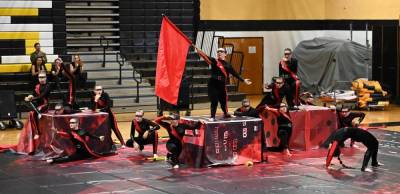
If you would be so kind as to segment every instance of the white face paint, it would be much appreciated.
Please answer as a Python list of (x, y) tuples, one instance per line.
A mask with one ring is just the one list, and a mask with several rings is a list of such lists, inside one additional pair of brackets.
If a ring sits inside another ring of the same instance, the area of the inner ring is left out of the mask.
[(103, 91), (102, 86), (96, 86), (94, 92), (96, 95), (101, 95)]
[(41, 72), (38, 76), (39, 83), (42, 84), (46, 84), (47, 80), (46, 74), (42, 73)]
[(137, 122), (141, 122), (143, 119), (143, 114), (135, 114), (135, 119)]
[(226, 55), (226, 50), (223, 48), (219, 48), (217, 51), (217, 58), (221, 60), (225, 60), (227, 53)]
[(79, 123), (77, 119), (70, 119), (70, 129), (75, 130), (77, 130), (79, 126)]
[(287, 112), (287, 108), (286, 104), (281, 104), (279, 109), (281, 113), (282, 112), (286, 112), (285, 113)]

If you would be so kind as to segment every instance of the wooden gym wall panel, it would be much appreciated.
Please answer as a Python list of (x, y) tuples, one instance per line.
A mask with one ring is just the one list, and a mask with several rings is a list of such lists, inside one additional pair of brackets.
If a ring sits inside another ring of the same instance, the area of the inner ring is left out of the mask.
[(388, 20), (399, 19), (400, 9), (400, 0), (386, 0), (382, 1), (370, 0), (289, 0), (249, 0), (245, 1), (241, 0), (200, 0), (200, 16), (201, 20), (343, 20)]

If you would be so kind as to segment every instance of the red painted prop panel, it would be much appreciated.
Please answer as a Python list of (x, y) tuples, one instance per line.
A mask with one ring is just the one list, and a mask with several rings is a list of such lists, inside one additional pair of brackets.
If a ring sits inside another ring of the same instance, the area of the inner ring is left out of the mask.
[[(290, 145), (290, 148), (307, 150), (317, 148), (326, 140), (331, 133), (337, 129), (337, 119), (335, 111), (325, 108), (321, 107), (309, 106), (303, 106), (304, 110), (295, 111), (291, 111), (290, 114), (292, 121), (293, 127), (289, 145)], [(280, 141), (277, 135), (278, 126), (277, 122), (276, 117), (273, 113), (267, 110), (263, 110), (260, 114), (264, 124), (264, 129), (265, 139), (267, 147), (275, 147), (279, 146)]]

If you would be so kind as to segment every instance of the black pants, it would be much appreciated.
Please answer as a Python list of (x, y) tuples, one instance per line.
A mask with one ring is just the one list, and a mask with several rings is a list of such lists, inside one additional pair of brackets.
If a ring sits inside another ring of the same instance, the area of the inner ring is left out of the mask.
[(135, 137), (127, 140), (126, 142), (126, 146), (129, 147), (133, 147), (134, 142), (135, 142), (140, 145), (140, 150), (142, 150), (144, 149), (144, 145), (152, 144), (153, 146), (153, 154), (157, 154), (158, 140), (158, 132), (156, 131), (154, 131), (148, 134), (150, 135), (145, 139), (142, 137)]
[(211, 117), (214, 118), (215, 118), (218, 102), (220, 103), (222, 111), (225, 113), (223, 114), (227, 114), (228, 110), (227, 109), (227, 96), (225, 82), (214, 79), (210, 79), (210, 80), (208, 84), (208, 93), (211, 103)]
[(378, 141), (372, 141), (374, 142), (369, 142), (369, 145), (364, 145), (368, 148), (366, 152), (365, 153), (362, 165), (362, 170), (366, 168), (368, 165), (370, 159), (372, 158), (371, 166), (376, 166), (378, 165), (377, 156), (379, 144)]
[(299, 101), (300, 83), (298, 87), (297, 88), (296, 81), (296, 80), (289, 78), (291, 79), (285, 79), (285, 81), (289, 86), (290, 90), (288, 95), (286, 96), (286, 100), (289, 107), (292, 107), (296, 105), (296, 106), (300, 105)]
[(173, 165), (178, 164), (179, 164), (179, 156), (182, 150), (182, 144), (181, 142), (169, 140), (166, 144), (166, 147), (169, 153), (168, 152), (167, 158), (169, 157), (171, 160), (173, 164)]
[(91, 157), (91, 154), (84, 148), (80, 148), (82, 149), (77, 149), (75, 153), (69, 156), (65, 156), (56, 158), (53, 158), (53, 163), (60, 163), (73, 161), (86, 159)]
[(78, 74), (75, 74), (76, 83), (77, 89), (85, 88), (84, 87), (87, 80), (87, 74), (80, 73), (76, 73)]
[(110, 109), (106, 111), (109, 115), (109, 119), (111, 126), (111, 128), (118, 139), (120, 141), (121, 145), (125, 145), (123, 144), (125, 143), (118, 127), (117, 122), (115, 116), (111, 110), (112, 109)]
[(289, 145), (290, 138), (292, 133), (292, 128), (288, 126), (284, 125), (280, 125), (278, 128), (278, 136), (280, 139), (280, 144), (279, 148), (283, 150), (286, 149), (288, 149)]

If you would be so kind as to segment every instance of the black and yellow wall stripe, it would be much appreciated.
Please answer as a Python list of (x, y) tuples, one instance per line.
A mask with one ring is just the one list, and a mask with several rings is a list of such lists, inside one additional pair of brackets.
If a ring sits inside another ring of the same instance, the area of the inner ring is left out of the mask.
[(13, 1), (7, 0), (0, 0), (0, 73), (3, 72), (22, 72), (29, 71), (30, 65), (29, 55), (34, 51), (34, 43), (38, 42), (41, 44), (42, 50), (47, 53), (49, 63), (60, 55), (65, 55), (66, 51), (65, 40), (65, 0), (17, 0)]

